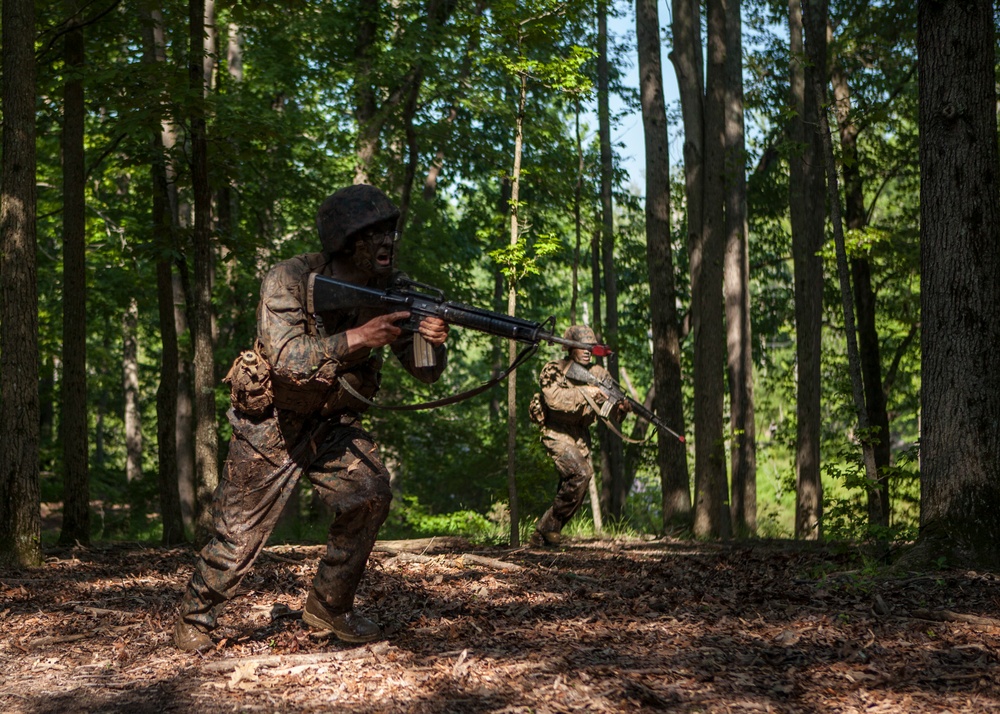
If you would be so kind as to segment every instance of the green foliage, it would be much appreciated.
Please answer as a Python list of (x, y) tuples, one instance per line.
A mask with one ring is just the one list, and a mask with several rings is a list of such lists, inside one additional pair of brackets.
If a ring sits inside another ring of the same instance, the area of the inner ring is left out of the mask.
[(395, 504), (384, 527), (383, 537), (392, 538), (418, 538), (438, 535), (464, 537), (475, 543), (496, 545), (506, 541), (509, 527), (509, 518), (505, 529), (502, 524), (491, 520), (477, 512), (469, 510), (455, 511), (443, 514), (433, 514), (414, 496), (404, 496), (401, 503)]
[(915, 539), (919, 524), (913, 506), (912, 497), (917, 478), (917, 451), (915, 447), (902, 452), (896, 456), (895, 463), (883, 469), (879, 476), (889, 481), (894, 510), (888, 527), (875, 526), (869, 522), (867, 497), (869, 486), (860, 449), (857, 444), (845, 444), (834, 459), (826, 461), (823, 468), (825, 477), (841, 486), (837, 493), (826, 497), (824, 506), (826, 535), (833, 540), (865, 545), (884, 542), (900, 543)]

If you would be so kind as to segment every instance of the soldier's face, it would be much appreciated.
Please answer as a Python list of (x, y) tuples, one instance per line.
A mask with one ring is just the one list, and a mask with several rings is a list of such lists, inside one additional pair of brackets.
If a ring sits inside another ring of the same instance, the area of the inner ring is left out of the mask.
[(390, 275), (394, 264), (394, 247), (400, 235), (398, 231), (381, 229), (369, 232), (356, 241), (353, 256), (354, 263), (364, 273), (373, 277), (381, 277)]
[(570, 358), (574, 361), (585, 366), (590, 364), (592, 359), (592, 355), (590, 351), (583, 349), (575, 348), (570, 351)]

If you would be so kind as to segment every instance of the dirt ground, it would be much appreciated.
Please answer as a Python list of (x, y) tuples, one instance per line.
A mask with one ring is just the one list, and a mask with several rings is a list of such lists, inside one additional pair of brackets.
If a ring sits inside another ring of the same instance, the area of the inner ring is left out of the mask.
[(386, 640), (353, 648), (308, 631), (298, 618), (320, 548), (312, 546), (268, 547), (221, 619), (217, 648), (201, 656), (174, 650), (170, 634), (181, 592), (194, 564), (193, 551), (117, 544), (48, 552), (45, 566), (25, 572), (0, 571), (0, 710), (13, 713), (142, 712), (405, 712), (413, 714), (615, 712), (1000, 712), (1000, 619), (996, 575), (955, 570), (890, 577), (865, 574), (851, 555), (818, 547), (761, 541), (736, 546), (667, 540), (576, 541), (558, 549), (483, 550), (447, 541), (379, 543), (360, 593), (359, 608), (386, 626)]

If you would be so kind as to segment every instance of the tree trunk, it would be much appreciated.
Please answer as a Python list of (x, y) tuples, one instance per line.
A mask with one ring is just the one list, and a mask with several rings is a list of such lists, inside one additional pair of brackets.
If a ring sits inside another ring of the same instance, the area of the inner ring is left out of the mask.
[(36, 191), (35, 104), (36, 80), (34, 40), (36, 36), (34, 0), (2, 0), (2, 87), (0, 93), (3, 115), (2, 149), (4, 158), (0, 172), (0, 432), (5, 440), (0, 452), (0, 563), (23, 567), (37, 566), (41, 563), (39, 490), (38, 393), (38, 347), (39, 343), (36, 252)]
[(126, 451), (126, 479), (130, 494), (130, 504), (133, 518), (137, 517), (144, 511), (144, 505), (138, 493), (142, 477), (142, 447), (141, 416), (139, 400), (138, 353), (138, 307), (136, 298), (132, 296), (123, 316), (122, 332), (123, 336), (123, 370), (124, 420)]
[[(882, 381), (879, 338), (876, 326), (876, 298), (871, 282), (871, 265), (866, 257), (854, 257), (850, 262), (857, 321), (860, 361), (868, 422), (873, 432), (871, 438), (878, 480), (868, 492), (869, 525), (884, 528), (890, 525), (889, 481), (884, 475), (891, 459), (889, 424), (885, 392)], [(867, 219), (857, 145), (858, 131), (851, 108), (850, 88), (845, 74), (835, 69), (832, 77), (842, 159), (841, 170), (843, 177), (845, 203), (844, 220), (848, 231), (862, 231), (867, 225)]]
[(355, 94), (355, 115), (358, 133), (356, 152), (355, 184), (370, 183), (369, 174), (372, 162), (377, 152), (380, 127), (376, 121), (377, 103), (371, 76), (372, 72), (372, 53), (378, 28), (379, 0), (358, 0), (358, 23), (356, 27), (354, 57), (356, 64), (354, 88)]
[[(684, 419), (679, 329), (670, 224), (670, 171), (668, 133), (663, 86), (657, 0), (637, 0), (636, 19), (640, 96), (644, 128), (646, 179), (646, 201), (645, 206), (647, 257), (650, 285), (650, 307), (653, 350), (653, 410), (678, 433), (684, 434)], [(677, 525), (689, 526), (691, 521), (691, 501), (686, 449), (680, 441), (660, 433), (657, 438), (657, 463), (660, 473), (664, 529)]]
[[(791, 101), (793, 112), (791, 135), (795, 150), (790, 157), (790, 216), (795, 284), (796, 354), (797, 382), (796, 405), (796, 494), (795, 537), (814, 541), (821, 537), (823, 490), (820, 471), (820, 374), (823, 267), (818, 253), (824, 241), (825, 205), (822, 154), (817, 131), (817, 116), (813, 73), (820, 69), (806, 61), (802, 1), (789, 0), (789, 17), (791, 62), (790, 71)], [(810, 45), (820, 44), (820, 38), (810, 35), (808, 39)], [(821, 42), (825, 49), (825, 31)]]
[(214, 258), (211, 236), (211, 191), (208, 174), (203, 62), (205, 11), (204, 0), (189, 0), (190, 48), (189, 76), (192, 93), (190, 108), (192, 194), (194, 201), (194, 229), (192, 234), (194, 266), (194, 321), (192, 334), (194, 347), (194, 390), (196, 491), (197, 502), (196, 537), (199, 543), (205, 541), (211, 532), (210, 502), (218, 482), (218, 439), (216, 428), (215, 383), (212, 331), (212, 292), (211, 277)]
[(928, 557), (947, 556), (949, 564), (967, 562), (990, 570), (1000, 566), (1000, 461), (1000, 399), (1000, 279), (1000, 180), (998, 176), (994, 14), (990, 0), (920, 0), (918, 8), (921, 246), (922, 377), (921, 402), (921, 548)]
[[(508, 464), (508, 488), (510, 511), (510, 546), (515, 548), (520, 546), (518, 497), (516, 481), (516, 426), (517, 422), (516, 403), (516, 374), (507, 379)], [(510, 219), (510, 245), (515, 248), (519, 240), (518, 208), (523, 138), (523, 126), (527, 94), (527, 76), (521, 73), (520, 78), (519, 97), (514, 148), (514, 159), (511, 180)], [(516, 284), (512, 279), (508, 288), (507, 314), (513, 317), (516, 313)], [(508, 350), (508, 364), (512, 364), (516, 358), (518, 350), (516, 342), (510, 339)]]
[(745, 537), (755, 534), (757, 526), (756, 489), (756, 440), (750, 303), (747, 197), (742, 67), (742, 24), (739, 0), (724, 0), (726, 21), (725, 98), (725, 229), (726, 237), (724, 283), (724, 297), (727, 337), (729, 389), (730, 399), (731, 497), (730, 506), (733, 529), (736, 536)]
[(725, 17), (720, 0), (710, 0), (708, 5), (707, 84), (704, 107), (703, 217), (701, 234), (696, 236), (691, 250), (692, 318), (694, 345), (695, 501), (694, 532), (698, 537), (728, 537), (731, 531), (723, 419), (724, 408), (725, 334), (722, 294), (725, 251), (724, 197), (723, 193)]
[(60, 432), (63, 449), (63, 518), (59, 541), (61, 545), (90, 544), (88, 444), (89, 413), (87, 399), (86, 346), (87, 342), (84, 123), (85, 109), (82, 71), (85, 64), (84, 36), (75, 1), (70, 0), (64, 5), (71, 18), (69, 28), (64, 36), (66, 76), (64, 88), (64, 117), (62, 137), (63, 171), (63, 229), (64, 239), (63, 262), (63, 376), (61, 398)]
[[(163, 545), (171, 546), (185, 541), (185, 532), (179, 485), (181, 480), (178, 456), (178, 417), (180, 369), (178, 338), (178, 315), (183, 316), (183, 311), (175, 308), (174, 287), (171, 255), (177, 251), (176, 230), (177, 226), (176, 195), (172, 199), (168, 172), (171, 165), (165, 152), (165, 141), (171, 134), (164, 128), (153, 132), (151, 221), (156, 255), (157, 296), (161, 351), (160, 378), (156, 396), (158, 478)], [(144, 33), (144, 61), (165, 63), (165, 51), (163, 19), (159, 10), (150, 10)], [(162, 127), (162, 115), (158, 124)]]
[[(686, 220), (686, 242), (690, 256), (694, 257), (696, 245), (700, 244), (703, 227), (705, 130), (704, 123), (704, 77), (700, 31), (700, 3), (696, 0), (672, 0), (672, 27), (674, 43), (670, 58), (674, 66), (679, 88), (684, 133), (683, 156), (685, 184)], [(677, 518), (683, 518), (683, 494), (676, 491), (674, 496), (681, 504)], [(692, 259), (691, 268), (692, 291), (695, 279), (695, 263)], [(696, 320), (694, 312), (694, 299), (692, 294), (691, 318), (692, 328)], [(692, 526), (694, 515), (692, 511), (691, 516)], [(665, 520), (669, 516), (665, 510)]]
[[(601, 248), (605, 311), (603, 340), (613, 348), (614, 352), (607, 360), (607, 368), (616, 381), (620, 381), (620, 372), (618, 364), (618, 326), (616, 269), (614, 263), (614, 241), (613, 190), (614, 175), (609, 106), (610, 85), (607, 44), (607, 0), (598, 0), (598, 104), (602, 222)], [(624, 472), (623, 446), (621, 440), (601, 423), (598, 430), (601, 436), (602, 452), (606, 457), (606, 470), (603, 474), (603, 482), (609, 496), (607, 505), (609, 514), (614, 518), (621, 518), (631, 486), (631, 481)]]

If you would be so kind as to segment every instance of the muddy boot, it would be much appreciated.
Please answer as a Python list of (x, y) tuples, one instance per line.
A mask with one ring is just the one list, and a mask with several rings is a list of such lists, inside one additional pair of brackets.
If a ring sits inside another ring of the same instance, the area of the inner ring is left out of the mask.
[(536, 530), (529, 540), (529, 544), (534, 547), (555, 547), (560, 545), (561, 541), (561, 534), (557, 531), (553, 531), (543, 532)]
[(175, 623), (174, 632), (174, 642), (176, 647), (182, 651), (197, 652), (213, 648), (215, 646), (213, 640), (203, 629), (196, 625), (184, 621), (183, 617), (179, 617)]
[(324, 603), (314, 590), (310, 590), (303, 612), (302, 618), (305, 623), (314, 629), (330, 631), (340, 640), (350, 643), (366, 643), (382, 637), (382, 631), (378, 624), (352, 611), (337, 614), (329, 611)]

